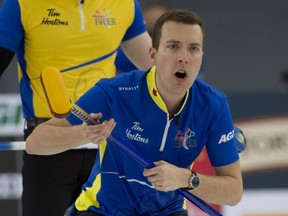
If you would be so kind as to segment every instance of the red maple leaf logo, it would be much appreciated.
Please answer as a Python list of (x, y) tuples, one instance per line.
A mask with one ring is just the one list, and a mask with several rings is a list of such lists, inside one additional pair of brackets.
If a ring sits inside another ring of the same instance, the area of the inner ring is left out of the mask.
[(156, 96), (157, 96), (157, 90), (153, 88), (153, 95)]

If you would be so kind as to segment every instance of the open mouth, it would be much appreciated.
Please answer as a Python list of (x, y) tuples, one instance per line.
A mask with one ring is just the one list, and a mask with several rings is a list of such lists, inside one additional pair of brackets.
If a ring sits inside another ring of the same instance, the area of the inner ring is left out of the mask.
[(180, 71), (177, 71), (175, 75), (177, 78), (184, 79), (186, 76), (186, 71), (182, 70), (178, 70)]

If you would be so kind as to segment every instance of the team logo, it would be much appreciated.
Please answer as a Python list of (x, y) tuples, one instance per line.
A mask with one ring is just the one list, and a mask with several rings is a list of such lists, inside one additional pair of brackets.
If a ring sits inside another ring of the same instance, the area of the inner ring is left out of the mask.
[(99, 25), (109, 27), (117, 25), (116, 20), (112, 15), (112, 11), (104, 8), (102, 12), (98, 10), (95, 11), (93, 15), (93, 17), (95, 20), (95, 24), (99, 26)]
[(55, 8), (51, 8), (46, 10), (48, 11), (47, 16), (48, 17), (44, 17), (42, 20), (41, 25), (69, 25), (68, 21), (64, 20), (61, 19), (61, 15), (60, 12), (58, 12)]
[(153, 95), (157, 97), (157, 91), (154, 87), (152, 91), (153, 93)]
[(118, 88), (120, 92), (121, 91), (133, 91), (138, 90), (139, 86), (138, 85), (136, 86), (121, 86)]
[(144, 130), (141, 125), (140, 122), (133, 122), (133, 127), (132, 125), (131, 129), (126, 129), (126, 137), (131, 140), (144, 143), (147, 144), (149, 142), (149, 138), (144, 138), (142, 135), (142, 134)]
[(195, 132), (194, 132), (189, 128), (187, 128), (183, 134), (183, 132), (182, 130), (178, 130), (178, 132), (175, 137), (174, 147), (178, 148), (182, 147), (188, 150), (190, 148), (195, 148), (197, 145), (197, 143), (195, 139), (191, 139), (195, 136)]
[(222, 134), (218, 142), (218, 144), (225, 143), (229, 141), (234, 138), (234, 130), (230, 131), (230, 132), (226, 134)]

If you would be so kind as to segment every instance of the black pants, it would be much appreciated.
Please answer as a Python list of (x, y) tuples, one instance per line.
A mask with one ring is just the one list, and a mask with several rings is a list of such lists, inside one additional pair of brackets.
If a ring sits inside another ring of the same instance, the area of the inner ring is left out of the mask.
[[(80, 194), (82, 185), (86, 182), (94, 163), (97, 149), (91, 150), (70, 150), (56, 155), (46, 156), (30, 155), (24, 152), (23, 157), (23, 166), (22, 170), (23, 182), (22, 207), (22, 216), (63, 216), (67, 208), (74, 203), (79, 194)], [(28, 127), (25, 131), (25, 138), (29, 135), (34, 128)]]
[[(75, 216), (102, 216), (102, 215), (90, 212), (77, 212)], [(188, 216), (188, 214), (186, 210), (180, 213), (177, 213), (169, 215), (167, 216)]]

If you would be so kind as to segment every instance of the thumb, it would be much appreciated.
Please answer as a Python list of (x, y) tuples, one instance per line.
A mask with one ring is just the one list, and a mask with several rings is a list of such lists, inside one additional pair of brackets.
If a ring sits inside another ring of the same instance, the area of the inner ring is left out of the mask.
[(102, 117), (102, 113), (91, 113), (90, 115), (93, 119), (100, 120)]
[(157, 161), (153, 163), (157, 166), (158, 166), (166, 163), (164, 162), (166, 161), (160, 160), (162, 161)]

